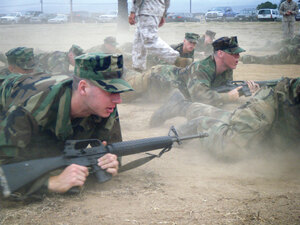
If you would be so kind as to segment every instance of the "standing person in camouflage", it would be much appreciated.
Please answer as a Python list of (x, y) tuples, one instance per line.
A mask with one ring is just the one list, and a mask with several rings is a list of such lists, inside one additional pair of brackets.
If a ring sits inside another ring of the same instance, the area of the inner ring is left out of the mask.
[(75, 66), (75, 62), (74, 58), (83, 54), (83, 49), (77, 45), (72, 45), (68, 52), (54, 51), (55, 52), (45, 53), (41, 53), (36, 55), (35, 58), (37, 69), (43, 72), (50, 73), (64, 74), (68, 74), (72, 73), (69, 69), (70, 65), (74, 67)]
[(198, 43), (195, 49), (195, 51), (200, 53), (204, 56), (206, 56), (210, 55), (213, 51), (213, 47), (212, 45), (213, 41), (215, 38), (216, 33), (212, 31), (208, 30), (207, 30), (204, 35), (200, 38)]
[(187, 123), (178, 128), (179, 135), (186, 135), (195, 133), (198, 131), (209, 133), (209, 137), (201, 141), (201, 145), (217, 157), (224, 159), (237, 159), (244, 156), (249, 151), (256, 151), (261, 149), (282, 150), (286, 151), (288, 150), (299, 151), (300, 139), (300, 78), (294, 79), (285, 78), (273, 88), (262, 87), (249, 101), (232, 112), (225, 111), (215, 107), (199, 103), (185, 102), (185, 115), (188, 119)]
[(22, 47), (19, 47), (11, 49), (6, 54), (8, 65), (8, 67), (1, 70), (0, 73), (0, 80), (4, 79), (6, 76), (12, 73), (21, 74), (27, 74), (33, 72), (35, 64), (34, 61), (34, 57), (33, 48)]
[[(13, 162), (60, 155), (64, 148), (64, 142), (69, 139), (75, 140), (96, 138), (108, 142), (120, 141), (120, 131), (116, 105), (122, 102), (120, 93), (132, 90), (130, 86), (122, 77), (123, 70), (122, 55), (96, 54), (89, 53), (76, 58), (75, 76), (41, 74), (36, 76), (24, 75), (6, 79), (0, 87), (0, 97), (3, 107), (0, 119), (0, 163), (4, 164)], [(47, 191), (61, 193), (67, 192), (71, 188), (75, 186), (82, 186), (85, 182), (88, 175), (88, 167), (72, 164), (56, 175), (48, 174), (20, 191), (26, 196)], [(115, 176), (118, 171), (118, 164), (117, 157), (111, 154), (107, 154), (98, 159), (98, 166)]]
[(278, 54), (269, 55), (263, 56), (259, 56), (247, 55), (243, 56), (240, 60), (245, 64), (300, 64), (300, 35), (296, 35), (296, 36), (283, 45), (283, 47), (279, 50)]
[(159, 57), (166, 62), (170, 64), (174, 64), (179, 55), (179, 53), (171, 48), (168, 44), (158, 37), (158, 27), (162, 26), (165, 22), (166, 13), (170, 3), (170, 0), (133, 0), (131, 12), (129, 18), (129, 22), (132, 26), (137, 23), (137, 27), (133, 44), (132, 59), (132, 67), (139, 71), (143, 71), (147, 68), (146, 64), (147, 54), (148, 51), (154, 55)]
[(298, 5), (297, 3), (292, 0), (285, 0), (280, 6), (279, 11), (281, 15), (283, 15), (282, 23), (283, 29), (283, 39), (292, 39), (294, 36), (294, 29), (295, 19), (295, 15), (297, 15), (299, 10)]
[(94, 52), (109, 53), (107, 54), (121, 53), (121, 51), (116, 47), (118, 44), (115, 37), (111, 36), (109, 36), (104, 39), (104, 43), (102, 45), (96, 46), (93, 47), (87, 50), (86, 52), (90, 53)]

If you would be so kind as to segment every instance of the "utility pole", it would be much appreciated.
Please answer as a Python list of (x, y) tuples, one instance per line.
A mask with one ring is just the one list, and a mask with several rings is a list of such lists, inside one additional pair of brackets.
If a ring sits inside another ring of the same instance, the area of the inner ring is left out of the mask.
[(192, 13), (192, 0), (190, 0), (190, 13)]
[(72, 24), (73, 20), (73, 13), (72, 0), (70, 0), (70, 21)]
[(41, 6), (41, 11), (43, 14), (43, 0), (40, 0)]

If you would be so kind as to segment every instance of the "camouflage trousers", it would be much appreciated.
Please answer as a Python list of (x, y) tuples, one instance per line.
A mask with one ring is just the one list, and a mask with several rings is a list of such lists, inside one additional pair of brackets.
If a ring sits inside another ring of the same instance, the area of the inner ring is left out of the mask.
[(188, 118), (188, 122), (182, 125), (179, 129), (179, 133), (182, 135), (189, 135), (201, 132), (207, 132), (210, 136), (201, 140), (201, 146), (220, 158), (238, 158), (242, 156), (250, 146), (256, 146), (263, 141), (270, 130), (275, 119), (275, 101), (270, 88), (264, 88), (259, 92), (249, 101), (232, 112), (226, 111), (209, 105), (198, 103), (192, 103), (187, 111), (186, 117)]
[(134, 91), (126, 93), (122, 93), (122, 97), (125, 102), (129, 102), (137, 98), (142, 97), (146, 97), (150, 101), (164, 101), (168, 97), (172, 90), (178, 89), (185, 95), (186, 91), (187, 92), (185, 83), (180, 77), (179, 70), (180, 72), (180, 68), (172, 65), (158, 65), (153, 67), (149, 70), (145, 72), (141, 73), (137, 73), (136, 71), (127, 71), (126, 77), (126, 81), (133, 87)]
[(295, 20), (284, 20), (284, 18), (282, 22), (283, 34), (283, 39), (292, 39), (294, 36), (294, 30)]
[(137, 26), (134, 39), (132, 53), (132, 64), (133, 68), (141, 69), (142, 70), (146, 70), (147, 51), (148, 52), (171, 64), (173, 64), (179, 55), (179, 53), (173, 49), (165, 42), (160, 38), (158, 36), (158, 26), (160, 21), (160, 17), (151, 16), (145, 15), (139, 15), (137, 18)]

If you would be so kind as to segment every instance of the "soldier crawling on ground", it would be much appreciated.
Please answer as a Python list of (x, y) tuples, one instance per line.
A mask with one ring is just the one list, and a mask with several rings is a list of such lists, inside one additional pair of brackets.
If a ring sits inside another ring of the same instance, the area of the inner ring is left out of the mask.
[[(257, 151), (257, 149), (268, 149), (283, 151), (299, 151), (300, 139), (300, 78), (294, 79), (284, 78), (274, 87), (263, 87), (246, 103), (237, 108), (232, 112), (227, 111), (213, 106), (197, 102), (191, 102), (186, 100), (182, 94), (178, 92), (175, 98), (167, 103), (161, 111), (165, 114), (160, 118), (169, 119), (175, 116), (181, 116), (185, 117), (189, 120), (178, 128), (179, 135), (187, 135), (199, 132), (207, 132), (209, 137), (200, 141), (202, 147), (218, 158), (234, 160), (245, 157), (248, 151)], [(160, 120), (159, 123), (162, 124), (164, 120)]]
[[(180, 68), (170, 65), (160, 65), (150, 68), (152, 69), (141, 75), (129, 76), (125, 79), (134, 87), (136, 93), (129, 93), (124, 95), (124, 100), (132, 100), (141, 96), (144, 94), (148, 97), (150, 101), (160, 99), (164, 96), (168, 96), (172, 90), (177, 88), (184, 94), (186, 98), (197, 102), (201, 102), (213, 105), (221, 105), (225, 103), (235, 102), (240, 99), (239, 90), (242, 87), (238, 87), (227, 93), (219, 93), (212, 88), (224, 85), (229, 81), (233, 81), (233, 71), (238, 64), (240, 53), (246, 51), (239, 47), (238, 44), (237, 37), (223, 37), (213, 42), (214, 52), (212, 55), (201, 61), (196, 61), (189, 66), (184, 68)], [(251, 81), (248, 81), (248, 85), (251, 91), (255, 91), (258, 85)]]
[(208, 30), (207, 30), (203, 36), (199, 39), (198, 43), (195, 48), (196, 53), (196, 57), (199, 59), (203, 59), (210, 55), (213, 51), (213, 47), (212, 44), (215, 38), (216, 33), (212, 31)]
[(85, 51), (88, 53), (98, 52), (111, 54), (118, 53), (120, 54), (121, 52), (117, 47), (118, 44), (115, 37), (111, 36), (109, 36), (105, 38), (103, 44), (101, 45), (95, 46)]
[(1, 80), (5, 78), (6, 78), (6, 76), (12, 73), (19, 74), (27, 74), (33, 72), (35, 67), (34, 58), (33, 48), (22, 47), (19, 47), (11, 49), (6, 54), (8, 65), (8, 67), (4, 68), (0, 71)]
[(35, 58), (36, 70), (39, 71), (48, 73), (65, 74), (73, 74), (72, 70), (70, 70), (70, 66), (74, 67), (75, 66), (75, 62), (74, 58), (83, 54), (83, 49), (77, 45), (72, 45), (68, 52), (63, 52), (59, 51), (40, 53), (36, 55), (35, 54)]

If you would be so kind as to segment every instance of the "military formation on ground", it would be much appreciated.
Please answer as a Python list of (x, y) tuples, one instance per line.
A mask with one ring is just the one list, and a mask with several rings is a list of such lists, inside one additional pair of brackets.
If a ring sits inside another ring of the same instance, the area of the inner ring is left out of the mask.
[[(227, 111), (221, 107), (228, 103), (240, 104), (240, 87), (235, 88), (226, 93), (220, 93), (214, 89), (233, 81), (233, 72), (240, 60), (244, 63), (272, 62), (277, 63), (299, 63), (299, 49), (300, 39), (298, 35), (288, 40), (278, 55), (261, 57), (247, 56), (239, 57), (245, 50), (239, 46), (237, 37), (221, 37), (214, 40), (216, 33), (208, 30), (203, 36), (195, 33), (186, 33), (182, 43), (170, 46), (158, 37), (157, 30), (164, 22), (164, 17), (170, 1), (135, 1), (129, 19), (130, 24), (138, 23), (134, 42), (117, 48), (118, 44), (115, 37), (107, 37), (102, 45), (93, 47), (85, 51), (77, 45), (72, 45), (68, 52), (47, 52), (34, 55), (33, 48), (18, 47), (0, 54), (0, 59), (4, 66), (0, 72), (0, 148), (1, 152), (0, 165), (32, 159), (54, 156), (63, 150), (65, 141), (71, 139), (76, 140), (96, 138), (109, 143), (122, 141), (117, 106), (121, 101), (121, 92), (126, 102), (144, 97), (148, 103), (164, 96), (170, 97), (166, 101), (150, 118), (150, 127), (159, 126), (172, 117), (183, 116), (189, 120), (179, 128), (179, 134), (186, 135), (207, 131), (209, 137), (199, 141), (207, 150), (220, 159), (235, 159), (260, 146), (267, 146), (273, 149), (298, 150), (300, 133), (300, 78), (295, 79), (285, 78), (279, 81), (275, 87), (261, 87), (253, 81), (246, 81), (253, 96), (247, 99), (233, 111)], [(65, 193), (73, 187), (84, 185), (89, 172), (87, 167), (73, 164), (63, 169), (46, 175), (19, 190), (23, 194), (8, 193), (5, 176), (0, 166), (0, 184), (3, 193), (13, 198), (24, 199), (30, 196), (40, 196), (50, 192)], [(108, 153), (97, 160), (97, 165), (110, 174), (116, 175), (121, 161), (115, 155)], [(165, 62), (158, 66), (155, 56)], [(195, 58), (196, 54), (206, 57), (201, 60)], [(124, 51), (132, 49), (132, 54)]]

